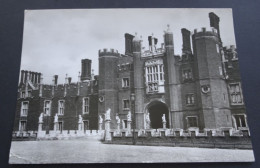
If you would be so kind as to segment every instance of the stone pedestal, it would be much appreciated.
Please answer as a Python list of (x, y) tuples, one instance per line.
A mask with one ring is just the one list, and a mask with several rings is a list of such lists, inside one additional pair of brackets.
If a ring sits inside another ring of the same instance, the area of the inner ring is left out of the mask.
[(54, 131), (57, 131), (58, 129), (58, 122), (54, 122)]
[(112, 140), (110, 132), (110, 124), (111, 120), (109, 119), (108, 118), (105, 122), (105, 141), (111, 141)]
[(102, 123), (99, 123), (99, 130), (102, 130)]
[(127, 130), (131, 132), (131, 122), (133, 121), (129, 120), (127, 122)]
[(150, 122), (147, 122), (146, 125), (146, 129), (150, 129)]
[(38, 125), (38, 132), (42, 131), (42, 126), (43, 122), (39, 122)]
[(79, 122), (78, 125), (78, 131), (82, 131), (83, 130), (82, 127), (82, 123)]
[(117, 130), (120, 130), (120, 123), (117, 123)]
[(163, 122), (163, 129), (166, 129), (166, 122)]

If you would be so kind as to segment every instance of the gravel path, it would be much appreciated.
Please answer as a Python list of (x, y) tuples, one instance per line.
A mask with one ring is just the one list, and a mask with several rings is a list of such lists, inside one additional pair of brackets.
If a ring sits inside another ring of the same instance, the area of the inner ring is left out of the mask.
[(254, 161), (253, 150), (243, 150), (221, 149), (192, 148), (182, 147), (171, 147), (149, 146), (119, 145), (103, 144), (95, 137), (88, 137), (88, 138), (69, 140), (36, 141), (18, 141), (12, 142), (12, 147), (11, 145), (9, 164), (48, 163), (110, 163), (141, 162), (148, 163), (153, 162), (242, 162), (250, 162)]

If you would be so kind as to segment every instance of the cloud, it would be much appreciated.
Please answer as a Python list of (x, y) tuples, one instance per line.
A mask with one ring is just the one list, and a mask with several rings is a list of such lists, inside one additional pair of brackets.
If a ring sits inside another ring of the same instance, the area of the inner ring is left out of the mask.
[(148, 49), (148, 44), (147, 37), (153, 33), (159, 40), (159, 44), (163, 42), (163, 31), (167, 28), (166, 25), (170, 24), (174, 34), (175, 54), (181, 54), (182, 41), (181, 32), (181, 28), (186, 28), (192, 31), (196, 28), (209, 27), (209, 22), (208, 13), (212, 11), (216, 13), (220, 18), (220, 24), (222, 40), (225, 45), (235, 44), (232, 15), (231, 9), (84, 9), (67, 9), (65, 10), (28, 10), (25, 14), (24, 34), (21, 69), (24, 69), (43, 73), (45, 83), (51, 83), (52, 76), (56, 74), (60, 76), (60, 83), (64, 83), (65, 74), (68, 73), (76, 82), (78, 73), (81, 69), (81, 59), (92, 59), (92, 67), (98, 74), (98, 50), (105, 48), (113, 48), (118, 50), (119, 52), (124, 53), (124, 34), (127, 33), (133, 34), (138, 31), (138, 36), (143, 35), (144, 44)]

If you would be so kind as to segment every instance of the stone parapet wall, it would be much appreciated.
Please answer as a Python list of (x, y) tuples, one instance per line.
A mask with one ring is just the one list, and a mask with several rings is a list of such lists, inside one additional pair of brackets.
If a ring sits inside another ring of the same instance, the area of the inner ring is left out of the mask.
[[(250, 136), (248, 129), (241, 130), (237, 130), (229, 129), (225, 128), (216, 130), (205, 130), (202, 132), (200, 132), (196, 128), (188, 130), (177, 129), (173, 129), (141, 130), (135, 130), (135, 141), (136, 145), (161, 146), (186, 147), (216, 148), (239, 149), (252, 149), (252, 146)], [(134, 140), (133, 133), (128, 131), (124, 131), (124, 130), (120, 132), (111, 130), (111, 134), (112, 140), (104, 143), (119, 144), (125, 144), (132, 145)]]
[(91, 136), (100, 136), (101, 138), (104, 137), (104, 130), (84, 130), (86, 131), (80, 130), (66, 130), (58, 131), (50, 130), (48, 135), (46, 132), (47, 131), (27, 131), (21, 132), (17, 131), (13, 132), (12, 138), (13, 141), (20, 140), (61, 140), (77, 138)]

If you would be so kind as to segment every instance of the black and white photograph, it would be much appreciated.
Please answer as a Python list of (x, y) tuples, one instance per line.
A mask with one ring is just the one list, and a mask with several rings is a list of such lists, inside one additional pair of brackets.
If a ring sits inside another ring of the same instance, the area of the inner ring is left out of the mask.
[(20, 72), (17, 94), (16, 108), (9, 159), (9, 164), (46, 164), (69, 163), (159, 163), (222, 162), (255, 162), (246, 108), (246, 101), (243, 94), (239, 65), (240, 56), (237, 51), (233, 21), (232, 8), (146, 8), (140, 9), (121, 8), (117, 9), (63, 9), (25, 10)]

